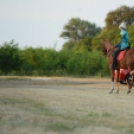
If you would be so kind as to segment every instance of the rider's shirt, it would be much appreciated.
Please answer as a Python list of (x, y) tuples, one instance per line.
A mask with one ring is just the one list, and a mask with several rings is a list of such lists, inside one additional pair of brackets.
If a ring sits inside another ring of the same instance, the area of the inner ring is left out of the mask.
[(129, 38), (128, 33), (127, 31), (122, 29), (120, 33), (121, 35), (121, 50), (122, 50), (128, 47), (129, 46), (128, 41)]

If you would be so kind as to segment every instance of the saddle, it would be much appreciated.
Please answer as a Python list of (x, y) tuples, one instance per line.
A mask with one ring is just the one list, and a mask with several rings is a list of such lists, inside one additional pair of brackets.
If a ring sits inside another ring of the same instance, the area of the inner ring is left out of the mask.
[(121, 61), (124, 57), (127, 50), (126, 48), (125, 50), (121, 51), (120, 52), (117, 57), (117, 61)]

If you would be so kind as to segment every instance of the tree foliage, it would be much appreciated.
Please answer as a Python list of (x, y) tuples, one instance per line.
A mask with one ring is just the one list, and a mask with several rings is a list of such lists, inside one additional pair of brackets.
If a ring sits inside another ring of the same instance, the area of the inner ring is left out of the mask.
[(70, 40), (74, 40), (75, 42), (80, 40), (81, 39), (88, 37), (92, 37), (96, 35), (99, 31), (100, 33), (101, 28), (96, 26), (94, 23), (91, 23), (87, 21), (83, 20), (82, 20), (79, 18), (71, 18), (68, 23), (64, 26), (63, 31), (60, 35), (60, 37), (62, 37), (69, 40), (70, 42)]
[(91, 48), (92, 46), (91, 47), (92, 37), (87, 37), (85, 38), (80, 40), (76, 42), (72, 40), (69, 41), (63, 44), (62, 50), (77, 50), (75, 51), (88, 50), (89, 51), (93, 49)]
[(103, 39), (107, 39), (108, 40), (115, 45), (118, 44), (119, 40), (120, 42), (120, 32), (118, 28), (114, 28), (110, 30), (104, 29), (99, 33), (101, 34), (99, 34), (92, 39), (92, 47), (90, 48), (95, 49), (100, 51), (101, 49), (101, 44)]
[(74, 40), (70, 40), (66, 42), (65, 42), (62, 47), (62, 50), (70, 50), (74, 47), (76, 42)]
[(32, 71), (37, 71), (42, 72), (42, 74), (48, 71), (49, 72), (51, 70), (56, 70), (58, 69), (58, 65), (59, 59), (57, 58), (58, 56), (57, 51), (53, 49), (49, 49), (37, 48), (36, 49), (31, 47), (27, 48), (25, 48), (22, 52), (22, 58), (24, 62), (22, 68), (25, 72), (25, 74), (27, 74), (32, 75)]
[[(104, 71), (103, 67), (103, 63), (105, 63), (106, 59), (102, 56), (101, 52), (95, 51), (90, 51), (90, 52), (84, 48), (82, 50), (82, 48), (77, 50), (77, 48), (70, 50), (71, 51), (65, 50), (57, 51), (53, 49), (49, 49), (37, 48), (28, 47), (23, 50), (20, 50), (18, 46), (12, 42), (8, 43), (4, 43), (0, 48), (0, 65), (1, 63), (0, 70), (6, 75), (11, 73), (9, 72), (15, 71), (17, 75), (38, 75), (42, 76), (46, 75), (47, 76), (56, 75), (60, 76), (63, 75), (88, 76), (101, 74), (102, 75), (107, 75), (103, 72), (107, 72), (106, 66)], [(81, 43), (79, 41), (78, 47)], [(83, 44), (82, 47), (84, 46)]]
[(0, 67), (1, 71), (2, 71), (6, 74), (12, 70), (14, 70), (18, 71), (20, 68), (21, 64), (20, 51), (18, 47), (18, 44), (15, 44), (13, 40), (11, 42), (7, 43), (7, 42), (2, 45), (1, 47), (0, 45)]
[[(117, 45), (120, 41), (121, 39), (120, 32), (119, 28), (115, 28), (108, 30), (110, 29), (105, 29), (105, 28), (99, 33), (101, 34), (99, 34), (92, 39), (92, 47), (90, 48), (95, 49), (100, 51), (101, 49), (101, 44), (103, 39), (106, 39), (110, 41), (113, 45)], [(127, 27), (129, 28), (127, 29), (129, 34), (129, 45), (132, 47), (130, 48), (134, 48), (134, 26), (132, 25)]]
[(81, 41), (76, 42), (73, 48), (71, 48), (75, 51), (90, 51), (93, 49), (91, 47), (92, 37), (88, 37), (86, 38), (79, 40)]
[(110, 11), (107, 15), (107, 16), (105, 20), (106, 24), (106, 28), (109, 29), (111, 29), (119, 26), (122, 21), (125, 21), (128, 26), (130, 25), (134, 25), (134, 7), (131, 7), (133, 8), (123, 5), (125, 6), (120, 6), (120, 7), (112, 11)]
[[(67, 67), (67, 71), (69, 74), (80, 75), (86, 76), (97, 75), (100, 73), (102, 75), (104, 75), (103, 64), (105, 63), (105, 59), (100, 52), (96, 51), (93, 51), (89, 53), (88, 51), (76, 51), (71, 53), (70, 52), (71, 56), (68, 61)], [(107, 67), (107, 64), (106, 65)]]
[(109, 41), (115, 45), (117, 45), (119, 42), (121, 37), (120, 34), (119, 26), (122, 21), (125, 21), (127, 25), (127, 29), (129, 34), (129, 44), (133, 49), (134, 47), (134, 31), (133, 33), (134, 29), (134, 7), (131, 8), (126, 6), (122, 6), (114, 10), (109, 12), (107, 15), (106, 20), (105, 18), (106, 24), (106, 26), (102, 29), (100, 33), (95, 36), (92, 40), (92, 49), (101, 50), (101, 43), (103, 39), (111, 40)]

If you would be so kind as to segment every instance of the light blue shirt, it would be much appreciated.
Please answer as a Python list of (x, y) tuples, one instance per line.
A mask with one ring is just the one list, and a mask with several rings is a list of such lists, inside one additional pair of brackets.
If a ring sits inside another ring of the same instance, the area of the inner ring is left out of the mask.
[(129, 46), (128, 42), (129, 38), (128, 32), (126, 30), (122, 29), (120, 33), (121, 35), (121, 50), (122, 50), (128, 47)]

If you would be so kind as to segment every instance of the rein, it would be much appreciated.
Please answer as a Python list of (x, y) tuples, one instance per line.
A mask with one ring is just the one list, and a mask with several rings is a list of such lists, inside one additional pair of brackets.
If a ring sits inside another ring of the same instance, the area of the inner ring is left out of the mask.
[(109, 57), (111, 53), (109, 52), (113, 52), (115, 48), (112, 48), (108, 50), (107, 53), (108, 58)]
[(112, 48), (108, 50), (107, 53), (108, 58), (110, 54), (111, 53), (108, 53), (112, 51), (116, 48)]

